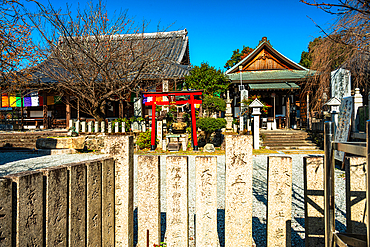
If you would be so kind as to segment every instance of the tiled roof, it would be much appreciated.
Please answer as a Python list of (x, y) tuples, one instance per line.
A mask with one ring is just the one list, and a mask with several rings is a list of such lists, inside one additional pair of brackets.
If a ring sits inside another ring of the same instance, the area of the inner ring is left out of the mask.
[(283, 82), (280, 82), (276, 83), (264, 83), (252, 84), (248, 84), (250, 89), (253, 90), (278, 90), (295, 89), (299, 89), (300, 87), (296, 84), (292, 82), (288, 83), (290, 82), (281, 83)]
[[(315, 74), (315, 71), (309, 70), (270, 70), (268, 71), (256, 71), (242, 72), (242, 81), (245, 83), (271, 82), (275, 82), (280, 81), (284, 82), (287, 81), (300, 81), (312, 76)], [(240, 82), (240, 73), (235, 73), (231, 74), (225, 74), (231, 81), (235, 83)]]

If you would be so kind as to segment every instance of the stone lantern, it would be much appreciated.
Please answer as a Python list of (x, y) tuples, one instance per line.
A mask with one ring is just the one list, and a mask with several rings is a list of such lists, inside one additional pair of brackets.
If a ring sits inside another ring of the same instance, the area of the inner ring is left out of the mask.
[(253, 143), (254, 149), (259, 149), (259, 126), (261, 111), (261, 109), (264, 105), (256, 98), (249, 106), (251, 109), (252, 107), (252, 115), (254, 119), (254, 123), (253, 138)]
[[(330, 107), (330, 111), (332, 120), (334, 123), (335, 128), (336, 129), (338, 122), (339, 107), (341, 103), (341, 102), (338, 98), (334, 97), (333, 97), (324, 105), (326, 105)], [(335, 130), (334, 129), (334, 134), (335, 132)]]

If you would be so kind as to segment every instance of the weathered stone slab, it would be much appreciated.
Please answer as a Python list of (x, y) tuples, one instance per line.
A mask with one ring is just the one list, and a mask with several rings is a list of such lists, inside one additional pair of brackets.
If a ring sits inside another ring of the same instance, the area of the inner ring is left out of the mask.
[(115, 236), (116, 246), (133, 246), (133, 190), (134, 186), (133, 181), (134, 176), (133, 161), (134, 148), (133, 143), (133, 136), (108, 136), (105, 140), (105, 147), (104, 152), (113, 156), (115, 163)]
[(100, 246), (102, 242), (102, 188), (101, 190), (102, 182), (102, 176), (101, 161), (95, 161), (86, 164), (87, 170), (87, 206), (87, 221), (86, 219), (87, 226), (87, 230), (86, 234), (87, 240), (87, 246)]
[(85, 224), (86, 220), (86, 165), (83, 163), (78, 163), (76, 164), (71, 164), (67, 167), (69, 170), (69, 229), (68, 227), (69, 233), (68, 232), (69, 240), (69, 246), (86, 246), (86, 237), (85, 239), (86, 228)]
[(346, 212), (347, 232), (349, 233), (362, 234), (366, 235), (367, 226), (366, 217), (366, 158), (362, 157), (345, 157), (345, 167), (346, 189)]
[(195, 158), (196, 170), (196, 246), (218, 246), (217, 221), (217, 157), (205, 156), (199, 157), (199, 156)]
[(241, 135), (237, 136), (231, 135), (226, 135), (226, 184), (225, 211), (225, 246), (252, 246), (253, 241), (252, 236), (252, 173), (253, 169), (252, 154), (253, 137), (249, 135)]
[(10, 179), (6, 179), (0, 178), (0, 246), (3, 247), (12, 246), (12, 216), (13, 218), (12, 205), (13, 198), (12, 195), (12, 182)]
[(269, 156), (268, 159), (267, 169), (268, 179), (268, 187), (267, 192), (268, 196), (267, 213), (267, 246), (291, 246), (291, 226), (292, 194), (292, 158), (285, 156)]
[(81, 124), (81, 132), (84, 133), (86, 132), (86, 121), (82, 121)]
[(107, 130), (108, 128), (108, 133), (112, 133), (112, 123), (110, 120), (108, 123)]
[(138, 156), (138, 247), (147, 247), (147, 230), (149, 230), (149, 247), (160, 243), (161, 236), (160, 232), (161, 228), (160, 223), (160, 173), (159, 156)]
[(163, 132), (163, 122), (161, 121), (157, 121), (157, 137), (159, 141), (158, 147), (161, 148), (162, 148)]
[(46, 246), (67, 246), (67, 224), (68, 196), (68, 172), (66, 167), (56, 167), (52, 168), (42, 169), (43, 173), (45, 177), (44, 183), (45, 189), (45, 202), (46, 206), (45, 215), (45, 230)]
[(115, 216), (114, 212), (115, 204), (115, 191), (114, 184), (115, 180), (114, 169), (114, 162), (113, 158), (102, 160), (102, 214), (103, 212), (102, 219), (102, 236), (103, 246), (111, 247), (115, 246), (114, 239), (114, 220)]
[(43, 246), (43, 176), (42, 172), (36, 171), (29, 171), (6, 176), (14, 181), (17, 187), (17, 203), (16, 218), (15, 222), (16, 226), (16, 246)]
[(92, 131), (92, 127), (93, 123), (94, 122), (90, 121), (87, 123), (88, 129), (88, 133), (91, 133)]
[(303, 158), (304, 172), (304, 191), (305, 219), (305, 241), (306, 247), (315, 246), (325, 246), (324, 236), (325, 232), (324, 211), (324, 160), (323, 156), (308, 156)]
[(166, 218), (167, 225), (166, 229), (167, 238), (166, 242), (168, 246), (173, 246), (184, 247), (189, 246), (189, 237), (188, 206), (188, 158), (185, 156), (169, 156), (166, 160), (166, 186), (167, 190), (166, 195), (167, 205), (166, 209), (167, 213)]
[(95, 121), (95, 125), (94, 132), (97, 133), (99, 132), (99, 122), (97, 121)]
[(73, 137), (53, 138), (41, 138), (37, 139), (36, 143), (36, 147), (39, 149), (83, 149), (84, 147), (85, 136), (79, 136), (77, 137)]

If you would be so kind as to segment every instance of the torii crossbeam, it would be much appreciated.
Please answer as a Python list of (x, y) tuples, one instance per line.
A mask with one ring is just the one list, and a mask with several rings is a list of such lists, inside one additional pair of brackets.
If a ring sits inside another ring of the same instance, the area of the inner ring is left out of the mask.
[[(147, 102), (144, 102), (146, 106), (152, 106), (152, 121), (151, 144), (151, 149), (152, 151), (156, 149), (155, 138), (156, 140), (156, 122), (155, 118), (156, 106), (181, 105), (189, 103), (191, 111), (191, 119), (192, 125), (191, 123), (193, 146), (193, 150), (196, 151), (198, 150), (197, 133), (196, 123), (195, 108), (195, 104), (202, 104), (202, 99), (195, 99), (195, 96), (202, 96), (203, 90), (198, 91), (183, 91), (161, 92), (142, 92), (143, 96), (147, 98)], [(189, 99), (181, 100), (176, 100), (176, 96), (190, 96)], [(167, 100), (164, 100), (164, 96), (167, 97)]]

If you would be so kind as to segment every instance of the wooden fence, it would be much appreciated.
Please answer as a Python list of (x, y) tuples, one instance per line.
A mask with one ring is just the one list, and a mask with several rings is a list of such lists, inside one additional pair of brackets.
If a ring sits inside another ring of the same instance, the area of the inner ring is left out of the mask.
[[(0, 246), (134, 246), (134, 181), (133, 136), (106, 136), (104, 152), (110, 155), (106, 158), (10, 175), (0, 179)], [(252, 210), (252, 136), (241, 136), (226, 136), (225, 215), (225, 246), (253, 246)], [(288, 156), (269, 156), (267, 170), (268, 182), (267, 199), (267, 246), (291, 246), (292, 192), (292, 159)], [(142, 247), (159, 244), (161, 240), (160, 183), (160, 156), (147, 155), (138, 157), (137, 172), (138, 191), (137, 238), (137, 246)], [(189, 172), (187, 156), (167, 156), (166, 161), (166, 246), (189, 246)], [(219, 246), (217, 227), (217, 158), (213, 156), (197, 156), (195, 160), (195, 178), (196, 196), (195, 211), (196, 217), (195, 246)], [(305, 160), (305, 171), (306, 241), (320, 237), (310, 222), (316, 218), (315, 226), (322, 229), (320, 220), (323, 216), (320, 207), (322, 192), (314, 192), (320, 189), (322, 158), (315, 160)]]

